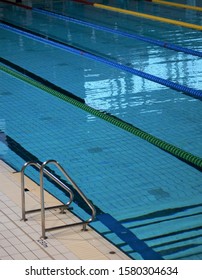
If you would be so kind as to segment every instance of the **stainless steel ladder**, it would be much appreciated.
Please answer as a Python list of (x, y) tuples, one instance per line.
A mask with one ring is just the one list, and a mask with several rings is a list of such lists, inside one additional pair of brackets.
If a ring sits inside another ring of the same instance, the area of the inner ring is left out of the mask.
[[(34, 161), (26, 162), (23, 166), (21, 170), (21, 191), (22, 213), (22, 220), (26, 221), (26, 214), (28, 214), (36, 212), (41, 211), (41, 226), (42, 234), (41, 238), (45, 239), (47, 237), (45, 234), (46, 232), (67, 227), (79, 225), (83, 225), (83, 230), (86, 230), (86, 226), (95, 219), (96, 211), (93, 205), (87, 198), (81, 190), (67, 173), (61, 165), (55, 160), (50, 159), (40, 164)], [(88, 220), (75, 223), (58, 226), (47, 228), (45, 226), (45, 210), (48, 210), (56, 208), (61, 208), (63, 212), (64, 208), (68, 208), (73, 201), (74, 197), (73, 191), (65, 184), (45, 168), (48, 164), (54, 164), (63, 174), (71, 184), (74, 190), (76, 190), (86, 203), (92, 212), (91, 216)], [(40, 200), (41, 208), (37, 209), (29, 210), (25, 211), (25, 191), (26, 193), (25, 184), (25, 171), (28, 166), (34, 166), (39, 169), (40, 175)], [(44, 174), (50, 178), (63, 188), (69, 195), (69, 201), (65, 204), (57, 206), (45, 207), (44, 202)]]

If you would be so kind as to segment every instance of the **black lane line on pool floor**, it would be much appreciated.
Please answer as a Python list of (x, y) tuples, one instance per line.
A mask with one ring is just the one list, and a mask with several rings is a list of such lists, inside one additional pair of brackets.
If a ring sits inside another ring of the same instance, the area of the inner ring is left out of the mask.
[[(109, 228), (110, 231), (101, 233), (95, 228), (96, 231), (102, 235), (108, 233), (112, 232), (118, 236), (122, 240), (130, 246), (132, 250), (125, 252), (120, 248), (123, 252), (130, 256), (131, 253), (137, 252), (145, 259), (162, 259), (161, 254), (157, 253), (144, 242), (167, 236), (171, 236), (175, 233), (170, 233), (149, 238), (145, 239), (144, 241), (139, 239), (128, 229), (121, 224), (126, 222), (145, 219), (145, 217), (151, 219), (157, 217), (154, 215), (149, 214), (144, 216), (131, 219), (125, 219), (118, 221), (108, 214), (103, 212), (103, 211), (95, 205), (94, 206), (97, 212), (97, 219), (102, 223)], [(0, 135), (3, 132), (6, 140), (4, 143), (14, 152), (20, 157), (26, 161), (35, 161), (41, 163), (38, 158), (28, 151), (17, 142), (9, 136), (4, 133), (5, 132), (0, 131)], [(76, 204), (89, 214), (88, 209), (79, 198), (79, 196), (75, 196), (75, 200)], [(202, 204), (197, 205), (189, 206), (172, 209), (168, 210), (169, 214), (173, 214), (175, 209), (176, 210), (184, 211), (190, 208), (195, 207), (201, 206)], [(48, 170), (66, 184), (68, 183), (61, 179), (54, 171), (47, 167)], [(192, 231), (200, 230), (202, 227), (197, 227), (189, 229)], [(54, 182), (52, 182), (55, 186), (60, 187)], [(192, 238), (187, 238), (183, 241), (190, 240)], [(180, 232), (177, 232), (178, 234), (186, 232), (184, 231)], [(159, 217), (159, 212), (156, 216)], [(161, 251), (162, 255), (165, 252)], [(9, 165), (11, 164), (8, 162), (6, 163)], [(121, 246), (115, 244), (117, 247)], [(75, 212), (74, 215), (78, 216)], [(105, 239), (109, 240), (106, 236)], [(67, 185), (70, 187), (71, 189), (71, 185)], [(153, 246), (154, 248), (159, 246)], [(49, 180), (49, 177), (46, 178)], [(168, 241), (168, 245), (170, 244)]]
[[(5, 139), (3, 143), (11, 150), (26, 162), (33, 161), (39, 163), (41, 166), (42, 162), (37, 157), (27, 150), (19, 143), (16, 141), (11, 137), (0, 130), (0, 136), (2, 132), (4, 135), (4, 139)], [(71, 184), (70, 184), (59, 175), (53, 170), (49, 167), (47, 165), (46, 169), (61, 181), (65, 184), (72, 190), (73, 190), (75, 194), (74, 198), (74, 202), (86, 212), (86, 213), (91, 214), (91, 212), (89, 208), (84, 201), (78, 194), (72, 186)], [(66, 197), (66, 195), (69, 197), (62, 187), (61, 187), (47, 176), (44, 173), (44, 177), (55, 186), (63, 192)], [(93, 204), (96, 209), (97, 214), (98, 213), (103, 213), (103, 211)], [(38, 170), (39, 169), (32, 165), (33, 169), (34, 169), (38, 171)], [(11, 164), (5, 160), (5, 162), (9, 165)], [(21, 170), (17, 170), (18, 173)], [(64, 200), (60, 202), (64, 203)], [(50, 192), (53, 196), (55, 195)], [(0, 141), (1, 143), (1, 139), (0, 137)], [(47, 189), (45, 190), (49, 192)], [(61, 200), (58, 198), (57, 198), (57, 199)]]
[[(131, 129), (139, 133), (132, 133), (137, 136), (162, 150), (175, 157), (187, 164), (200, 171), (202, 170), (201, 163), (200, 165), (201, 159), (173, 145), (169, 144), (162, 140), (157, 138), (154, 136), (149, 134), (129, 123), (109, 113), (104, 111), (100, 111), (91, 107), (84, 102), (86, 101), (82, 99), (73, 94), (68, 91), (63, 89), (33, 73), (7, 60), (3, 58), (0, 58), (0, 62), (6, 65), (20, 73), (30, 78), (34, 81), (38, 82), (42, 85), (46, 86), (51, 89), (80, 103), (89, 108), (88, 113), (91, 109), (90, 113), (115, 125), (122, 129), (124, 129), (131, 133)], [(200, 164), (196, 164), (193, 162), (188, 158), (192, 158), (192, 157), (196, 159), (194, 160)], [(186, 157), (182, 157), (181, 154), (186, 154)], [(83, 111), (87, 108), (83, 109), (81, 105), (80, 107)], [(172, 151), (177, 149), (178, 153)], [(118, 126), (117, 123), (121, 123), (121, 126)], [(154, 138), (152, 142), (150, 138)], [(167, 146), (170, 146), (169, 151)], [(125, 129), (126, 126), (129, 129)], [(161, 145), (157, 144), (161, 142)], [(143, 133), (144, 137), (141, 136)], [(109, 117), (110, 119), (112, 121), (109, 121)], [(75, 104), (72, 105), (76, 106)]]
[(97, 215), (97, 219), (103, 223), (106, 226), (122, 240), (131, 247), (134, 251), (138, 253), (142, 256), (144, 260), (163, 260), (163, 258), (143, 241), (141, 240), (134, 234), (128, 229), (125, 227), (117, 220), (107, 213), (104, 213), (100, 215)]
[[(32, 10), (34, 12), (43, 14), (51, 16), (66, 21), (73, 22), (80, 25), (87, 26), (94, 29), (99, 30), (105, 31), (105, 32), (113, 34), (117, 34), (124, 37), (131, 38), (136, 40), (141, 41), (154, 45), (172, 50), (179, 52), (184, 52), (184, 53), (200, 57), (202, 57), (202, 52), (177, 45), (164, 41), (163, 41), (149, 37), (144, 36), (137, 34), (133, 34), (123, 31), (117, 29), (113, 29), (108, 27), (99, 25), (85, 21), (77, 19), (77, 18), (67, 16), (67, 15), (63, 14), (53, 11), (51, 11), (41, 7), (36, 8), (29, 6), (12, 2), (7, 0), (0, 0), (0, 2), (3, 2), (8, 4), (15, 5), (21, 8)], [(152, 0), (147, 0), (150, 1)]]
[[(100, 30), (113, 34), (117, 34), (124, 37), (131, 38), (136, 40), (141, 41), (154, 45), (172, 50), (179, 52), (184, 52), (184, 53), (200, 57), (202, 57), (202, 52), (192, 49), (191, 49), (171, 43), (148, 37), (137, 34), (133, 34), (123, 31), (117, 29), (113, 29), (105, 26), (99, 25), (85, 21), (77, 19), (77, 18), (67, 16), (67, 15), (63, 14), (53, 11), (51, 11), (41, 7), (36, 8), (29, 6), (12, 2), (7, 0), (0, 0), (0, 2), (3, 2), (8, 4), (15, 5), (21, 8), (27, 9), (37, 13), (44, 14), (50, 16), (70, 22), (73, 22), (80, 25), (87, 26), (96, 30)], [(150, 1), (152, 0), (147, 0)]]
[[(93, 204), (95, 208), (98, 215), (96, 217), (99, 221), (105, 225), (115, 234), (119, 237), (136, 252), (137, 252), (146, 260), (159, 260), (163, 258), (151, 248), (143, 241), (136, 237), (136, 235), (122, 225), (119, 221), (115, 219), (110, 215), (103, 212), (100, 208)], [(34, 161), (40, 164), (43, 164), (38, 158), (28, 151), (21, 145), (12, 138), (0, 130), (0, 134), (4, 133), (6, 139), (5, 143), (9, 148), (26, 162), (30, 161)], [(70, 184), (65, 181), (50, 168), (46, 166), (46, 169), (68, 186), (69, 188), (73, 190), (75, 195), (74, 202), (87, 213), (90, 214), (89, 209), (85, 203), (82, 199), (75, 191)], [(47, 180), (63, 191), (63, 189), (48, 177), (44, 175)], [(53, 194), (46, 189), (50, 194), (54, 196)], [(69, 209), (69, 211), (74, 213), (76, 215), (73, 211)], [(33, 166), (34, 169), (39, 170)], [(124, 250), (123, 252), (127, 254)]]
[(85, 103), (85, 100), (79, 97), (64, 89), (43, 78), (29, 71), (24, 68), (21, 67), (16, 64), (13, 63), (8, 60), (1, 57), (0, 58), (0, 62), (6, 65), (20, 73), (29, 77), (34, 80), (35, 80), (40, 83), (49, 87), (52, 89), (57, 91), (63, 94), (64, 95), (74, 99), (82, 103)]
[(103, 56), (99, 56), (91, 52), (81, 49), (77, 47), (57, 40), (42, 34), (30, 30), (23, 27), (18, 26), (3, 20), (0, 20), (1, 25), (2, 23), (2, 28), (6, 29), (37, 41), (51, 45), (77, 55), (83, 56), (91, 60), (100, 62), (105, 64), (109, 66), (129, 73), (142, 78), (156, 83), (175, 90), (181, 93), (192, 97), (198, 99), (202, 101), (202, 91), (194, 88), (190, 88), (186, 86), (173, 82), (167, 79), (161, 78), (145, 72), (132, 68), (120, 63), (118, 63), (110, 59), (107, 59)]

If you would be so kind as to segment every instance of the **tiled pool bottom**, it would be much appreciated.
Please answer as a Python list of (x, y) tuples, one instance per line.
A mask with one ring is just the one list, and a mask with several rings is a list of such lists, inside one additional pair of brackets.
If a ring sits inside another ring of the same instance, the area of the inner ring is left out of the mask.
[[(1, 132), (2, 146), (1, 151), (3, 159), (19, 171), (24, 162), (33, 158), (43, 161), (52, 158), (58, 160), (82, 189), (89, 199), (103, 212), (108, 213), (127, 227), (140, 239), (144, 239), (155, 250), (161, 251), (166, 258), (201, 258), (201, 213), (200, 209), (201, 195), (201, 175), (199, 171), (140, 139), (57, 98), (11, 77), (1, 72), (3, 84), (1, 90)], [(91, 225), (124, 250), (132, 257), (137, 258), (137, 253), (131, 252), (131, 248), (99, 222), (95, 222)], [(66, 201), (64, 194), (53, 186), (46, 185), (49, 191), (62, 201)], [(75, 209), (76, 215), (86, 216), (76, 205)], [(30, 170), (29, 175), (37, 181), (39, 177)]]

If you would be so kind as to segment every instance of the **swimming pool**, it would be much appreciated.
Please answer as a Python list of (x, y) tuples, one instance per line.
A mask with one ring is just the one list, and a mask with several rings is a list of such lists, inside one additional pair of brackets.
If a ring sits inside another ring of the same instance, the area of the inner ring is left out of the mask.
[[(69, 172), (74, 179), (98, 209), (98, 213), (108, 213), (164, 258), (173, 259), (181, 258), (190, 259), (201, 259), (202, 240), (201, 235), (201, 170), (190, 165), (129, 132), (70, 104), (2, 71), (1, 76), (2, 83), (1, 92), (1, 122), (2, 158), (19, 171), (24, 162), (32, 158), (42, 161), (52, 158), (57, 159)], [(89, 106), (101, 111), (105, 114), (109, 113), (134, 126), (201, 158), (201, 101), (183, 93), (142, 78), (117, 67), (117, 63), (160, 77), (196, 90), (201, 89), (201, 57), (164, 48), (135, 39), (108, 32), (60, 18), (48, 13), (44, 14), (39, 10), (29, 10), (7, 4), (1, 2), (2, 19), (16, 29), (1, 28), (1, 52), (3, 58), (57, 85), (79, 97)], [(136, 25), (132, 24), (136, 18), (110, 12), (96, 11), (93, 19), (93, 7), (70, 1), (63, 2), (54, 2), (53, 9), (70, 17), (129, 33), (137, 33), (147, 37), (153, 35), (154, 39), (168, 42), (201, 51), (202, 42), (200, 32), (154, 22), (152, 28), (148, 30), (148, 20), (141, 20), (141, 29)], [(142, 258), (131, 247), (99, 221), (95, 221), (91, 225), (133, 258)], [(64, 42), (84, 52), (72, 53), (46, 41), (40, 42), (21, 33), (25, 27), (30, 31)], [(47, 183), (47, 188), (63, 201), (66, 199), (62, 191)], [(89, 52), (98, 58), (113, 61), (113, 66), (85, 56)], [(82, 217), (86, 216), (85, 211), (81, 210), (78, 203), (74, 208), (75, 213)], [(194, 23), (200, 24), (200, 18), (195, 11)], [(29, 175), (36, 179), (35, 171), (30, 171)], [(160, 13), (164, 16), (162, 7)], [(102, 22), (98, 20), (102, 15)], [(85, 41), (82, 34), (86, 34)], [(38, 4), (32, 6), (39, 8)]]

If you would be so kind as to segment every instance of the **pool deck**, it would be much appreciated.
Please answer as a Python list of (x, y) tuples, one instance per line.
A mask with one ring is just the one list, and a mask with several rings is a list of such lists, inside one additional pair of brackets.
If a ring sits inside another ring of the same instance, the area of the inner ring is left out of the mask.
[[(0, 159), (0, 260), (7, 260), (81, 260), (127, 260), (131, 259), (96, 232), (92, 228), (88, 227), (88, 231), (82, 231), (80, 226), (76, 226), (45, 233), (48, 238), (44, 240), (40, 238), (41, 234), (41, 229), (40, 212), (33, 213), (26, 216), (27, 222), (21, 220), (21, 200), (20, 173), (13, 169)], [(46, 210), (46, 226), (48, 227), (70, 223), (74, 221), (79, 222), (78, 218), (68, 211), (64, 214), (60, 214), (58, 209)], [(30, 209), (34, 209), (39, 208), (39, 186), (26, 177), (25, 186), (29, 191), (26, 192), (26, 206), (28, 205)], [(51, 206), (61, 204), (55, 198), (46, 192), (45, 195), (45, 206)]]

